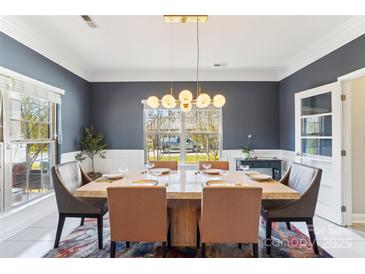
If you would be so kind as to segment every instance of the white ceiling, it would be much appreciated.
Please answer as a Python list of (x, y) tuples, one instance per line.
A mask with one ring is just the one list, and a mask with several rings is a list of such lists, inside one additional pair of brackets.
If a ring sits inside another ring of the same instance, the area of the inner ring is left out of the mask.
[[(170, 80), (169, 66), (170, 56), (170, 25), (163, 22), (162, 16), (90, 16), (98, 26), (95, 30), (91, 28), (78, 16), (1, 16), (0, 21), (0, 30), (89, 81), (151, 81)], [(201, 80), (279, 80), (321, 57), (355, 38), (365, 33), (365, 16), (209, 16), (207, 24), (200, 24)], [(173, 80), (194, 80), (196, 67), (196, 24), (173, 24), (172, 29), (172, 42)], [(226, 67), (214, 68), (213, 63), (227, 63)]]

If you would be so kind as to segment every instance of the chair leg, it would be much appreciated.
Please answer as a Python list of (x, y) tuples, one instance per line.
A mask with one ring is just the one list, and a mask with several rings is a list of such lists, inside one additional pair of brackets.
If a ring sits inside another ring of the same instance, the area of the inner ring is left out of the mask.
[(54, 248), (58, 248), (59, 246), (59, 244), (63, 228), (65, 220), (66, 217), (61, 213), (59, 213), (59, 217), (57, 229), (55, 241), (54, 246)]
[(103, 249), (103, 216), (99, 216), (97, 219), (98, 235), (98, 245), (99, 249)]
[(84, 224), (85, 218), (83, 216), (81, 219), (80, 226), (83, 226)]
[(253, 256), (254, 258), (258, 258), (258, 244), (257, 243), (253, 243), (252, 245), (253, 251)]
[(318, 255), (319, 253), (318, 247), (314, 230), (313, 221), (313, 220), (311, 217), (310, 219), (306, 221), (306, 223), (310, 237), (314, 252), (314, 253)]
[(127, 249), (128, 248), (130, 247), (130, 242), (128, 241), (127, 240), (125, 244)]
[(116, 243), (115, 241), (111, 241), (110, 252), (110, 258), (115, 258), (116, 250)]
[(166, 258), (166, 242), (164, 242), (166, 241), (162, 242), (162, 257), (165, 258)]
[(238, 248), (242, 250), (242, 244), (240, 243), (238, 243)]
[(286, 225), (288, 230), (291, 230), (290, 222), (288, 221), (287, 220)]
[(205, 243), (201, 243), (202, 248), (201, 251), (201, 257), (204, 258), (206, 257), (206, 247)]
[(272, 225), (272, 221), (269, 219), (267, 219), (266, 222), (266, 242), (265, 240), (266, 247), (266, 251), (269, 256), (271, 252), (271, 243), (272, 239), (271, 241)]
[(167, 237), (167, 246), (170, 247), (171, 247), (171, 232), (170, 225), (169, 225)]
[(196, 234), (197, 238), (197, 243), (196, 248), (199, 249), (200, 245), (200, 233), (199, 226), (197, 223), (197, 236)]

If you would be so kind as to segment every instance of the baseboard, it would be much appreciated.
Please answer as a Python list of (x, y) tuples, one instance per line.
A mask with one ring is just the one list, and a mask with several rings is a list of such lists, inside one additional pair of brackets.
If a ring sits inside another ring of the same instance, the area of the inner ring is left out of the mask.
[(56, 200), (53, 192), (41, 197), (33, 200), (25, 204), (11, 209), (7, 211), (0, 214), (0, 242), (5, 240), (13, 236), (18, 233), (22, 230), (28, 227), (57, 210)]
[(352, 221), (353, 225), (355, 223), (365, 223), (365, 214), (363, 214), (353, 213), (352, 216)]

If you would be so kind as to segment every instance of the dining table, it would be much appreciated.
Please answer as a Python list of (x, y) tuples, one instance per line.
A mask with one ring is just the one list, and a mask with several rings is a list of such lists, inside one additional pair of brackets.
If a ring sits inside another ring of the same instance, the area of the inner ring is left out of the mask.
[(170, 238), (172, 246), (196, 246), (197, 238), (197, 229), (198, 209), (201, 207), (202, 193), (203, 188), (208, 186), (210, 181), (223, 181), (226, 185), (234, 187), (258, 187), (262, 188), (262, 200), (269, 200), (275, 199), (280, 200), (295, 200), (300, 198), (300, 193), (293, 189), (277, 181), (270, 179), (259, 181), (254, 180), (243, 171), (224, 171), (211, 175), (207, 174), (203, 171), (191, 170), (172, 170), (166, 174), (157, 174), (143, 170), (138, 171), (128, 171), (121, 179), (113, 180), (107, 179), (102, 177), (76, 189), (73, 194), (77, 197), (107, 198), (107, 188), (111, 187), (135, 185), (134, 182), (142, 180), (153, 180), (158, 182), (158, 185), (166, 187), (167, 203), (169, 212), (170, 230)]

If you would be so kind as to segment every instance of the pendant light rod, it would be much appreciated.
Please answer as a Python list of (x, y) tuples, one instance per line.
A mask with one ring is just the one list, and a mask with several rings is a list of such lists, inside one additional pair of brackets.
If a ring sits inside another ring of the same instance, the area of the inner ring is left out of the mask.
[(196, 83), (197, 95), (198, 97), (200, 92), (199, 85), (199, 64), (200, 54), (199, 37), (199, 22), (198, 17), (197, 15), (196, 26), (196, 40), (197, 52), (196, 69)]
[(172, 24), (170, 24), (170, 49), (169, 47), (170, 53), (170, 93), (172, 96), (173, 90), (173, 82), (172, 65)]

